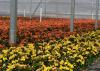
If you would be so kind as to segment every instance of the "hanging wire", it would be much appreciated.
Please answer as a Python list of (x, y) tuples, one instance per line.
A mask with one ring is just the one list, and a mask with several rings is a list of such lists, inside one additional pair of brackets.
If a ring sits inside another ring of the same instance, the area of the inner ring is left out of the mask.
[(33, 16), (37, 11), (37, 9), (41, 6), (42, 2), (42, 0), (40, 0), (39, 4), (38, 4), (32, 14)]

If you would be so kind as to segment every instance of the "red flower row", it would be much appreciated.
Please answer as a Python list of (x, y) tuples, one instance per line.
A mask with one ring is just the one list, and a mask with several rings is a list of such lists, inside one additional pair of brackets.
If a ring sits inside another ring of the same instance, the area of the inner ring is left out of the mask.
[[(17, 39), (18, 43), (23, 44), (30, 42), (43, 41), (53, 40), (55, 38), (61, 38), (71, 35), (69, 34), (74, 34), (69, 32), (70, 28), (69, 25), (70, 27), (70, 21), (69, 19), (59, 18), (43, 18), (42, 22), (40, 24), (39, 19), (40, 18), (34, 18), (30, 19), (28, 18), (18, 17), (17, 24)], [(95, 29), (94, 28), (95, 20), (87, 19), (75, 19), (74, 24), (75, 29), (74, 30), (75, 32), (73, 33), (77, 32), (91, 30)], [(9, 39), (9, 27), (10, 23), (9, 25), (10, 22), (9, 17), (0, 17), (0, 40), (1, 40), (0, 44), (6, 44), (2, 42), (5, 41), (3, 40), (8, 41)]]

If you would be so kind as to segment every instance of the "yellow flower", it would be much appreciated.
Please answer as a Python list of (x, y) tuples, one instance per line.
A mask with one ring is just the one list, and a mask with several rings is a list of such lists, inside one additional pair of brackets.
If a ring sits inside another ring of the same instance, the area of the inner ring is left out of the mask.
[(61, 64), (59, 69), (62, 71), (63, 67)]
[(77, 45), (73, 47), (74, 50), (78, 50), (79, 46)]
[(77, 56), (81, 59), (84, 59), (82, 55)]
[(0, 54), (0, 59), (3, 58), (3, 55)]
[(86, 48), (83, 48), (82, 51), (86, 51)]
[(13, 54), (13, 55), (9, 57), (9, 60), (13, 59), (14, 57), (15, 59), (16, 54)]
[(17, 62), (13, 60), (12, 63), (15, 64)]
[(61, 60), (60, 63), (62, 66), (64, 64), (64, 60)]
[(3, 57), (3, 61), (9, 60), (5, 57)]
[(8, 54), (12, 54), (11, 55), (15, 53), (12, 51)]
[(91, 50), (91, 47), (88, 47), (87, 50)]
[[(21, 51), (17, 52), (21, 55), (24, 53)], [(28, 50), (27, 49), (27, 51), (28, 51)]]
[(14, 65), (20, 68), (24, 68), (28, 66), (27, 65), (17, 63)]
[(86, 62), (80, 59), (78, 59), (77, 62), (81, 62), (79, 63), (84, 64)]
[(87, 51), (84, 53), (87, 55), (90, 53)]
[(82, 64), (86, 63), (84, 62), (86, 61), (81, 61)]
[(50, 71), (52, 68), (53, 67), (47, 67), (47, 71)]
[(71, 51), (67, 51), (67, 54), (72, 54)]
[(27, 60), (26, 59), (25, 56), (22, 56), (20, 60), (23, 61)]
[(7, 68), (8, 68), (7, 71), (10, 71), (8, 70), (12, 71), (13, 68), (15, 68), (15, 65), (8, 65)]
[(2, 51), (5, 55), (8, 51), (9, 50), (2, 50)]
[(97, 53), (93, 51), (91, 51), (93, 55), (96, 55)]
[(11, 71), (11, 69), (7, 69), (6, 71)]
[(0, 60), (0, 65), (2, 62), (2, 60)]
[(30, 48), (34, 48), (34, 45), (32, 44), (28, 44), (29, 49)]
[(67, 48), (68, 52), (69, 51), (73, 50), (71, 48)]
[(72, 69), (74, 68), (73, 64), (72, 64), (68, 62), (68, 66)]
[(68, 70), (71, 71), (73, 71), (73, 69)]
[(98, 53), (97, 49), (94, 49), (94, 52)]
[(63, 68), (63, 69), (69, 71), (70, 69), (70, 68), (66, 66), (64, 67)]
[(47, 69), (45, 65), (43, 63), (43, 70), (41, 71), (47, 71)]
[(77, 54), (75, 54), (74, 53), (73, 58), (77, 57)]

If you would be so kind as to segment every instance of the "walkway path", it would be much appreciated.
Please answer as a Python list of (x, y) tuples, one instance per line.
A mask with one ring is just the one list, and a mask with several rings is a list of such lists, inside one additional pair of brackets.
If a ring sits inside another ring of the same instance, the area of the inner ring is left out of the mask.
[(91, 66), (90, 65), (86, 71), (100, 71), (100, 58), (98, 58)]

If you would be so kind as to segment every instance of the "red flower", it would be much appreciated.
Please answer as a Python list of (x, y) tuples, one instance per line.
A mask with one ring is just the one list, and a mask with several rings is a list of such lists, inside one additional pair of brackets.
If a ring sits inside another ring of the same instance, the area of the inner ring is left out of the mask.
[(0, 48), (3, 48), (4, 46), (0, 44)]

